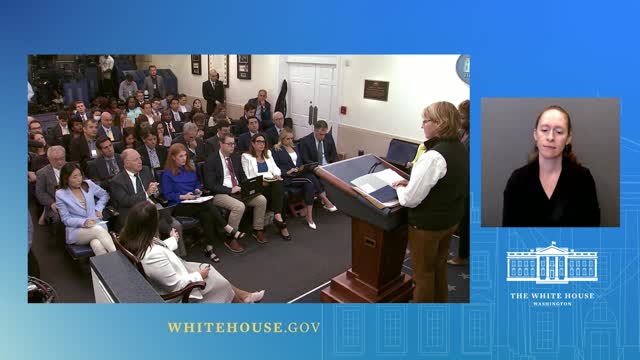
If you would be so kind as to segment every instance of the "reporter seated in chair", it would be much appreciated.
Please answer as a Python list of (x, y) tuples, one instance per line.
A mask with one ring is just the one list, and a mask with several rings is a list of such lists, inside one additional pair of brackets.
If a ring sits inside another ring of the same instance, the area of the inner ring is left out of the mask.
[[(155, 179), (149, 168), (142, 165), (141, 156), (136, 150), (126, 149), (121, 156), (124, 163), (124, 169), (110, 181), (110, 192), (113, 205), (118, 211), (120, 215), (116, 219), (115, 229), (120, 229), (123, 227), (130, 210), (135, 204), (151, 200), (158, 190), (158, 184)], [(178, 239), (178, 244), (176, 252), (178, 256), (183, 257), (187, 255), (186, 249), (182, 237), (182, 225), (172, 217), (168, 219), (171, 227), (177, 229), (180, 236)]]
[(167, 158), (167, 149), (163, 146), (157, 145), (157, 136), (149, 129), (143, 129), (141, 136), (143, 144), (136, 149), (142, 158), (142, 164), (150, 168), (155, 175), (155, 170), (161, 169), (163, 168)]
[[(116, 251), (115, 246), (105, 224), (99, 223), (102, 219), (102, 212), (110, 197), (106, 191), (89, 180), (84, 180), (79, 166), (74, 163), (67, 163), (60, 170), (60, 188), (56, 192), (56, 204), (60, 217), (66, 228), (66, 244), (90, 245), (95, 255)], [(98, 202), (94, 201), (97, 196)]]
[(337, 152), (335, 144), (331, 136), (327, 136), (328, 130), (328, 124), (323, 120), (319, 120), (314, 126), (314, 132), (302, 138), (299, 144), (303, 164), (318, 162), (320, 166), (326, 165), (337, 161)]
[(188, 158), (191, 161), (195, 162), (202, 161), (206, 158), (206, 148), (205, 144), (202, 139), (197, 137), (198, 131), (198, 126), (194, 123), (188, 122), (183, 125), (183, 133), (173, 139), (172, 144), (180, 144), (184, 145), (187, 150)]
[(120, 236), (124, 247), (141, 260), (144, 271), (148, 277), (151, 284), (159, 294), (168, 294), (180, 290), (192, 282), (205, 281), (207, 286), (202, 290), (195, 289), (191, 292), (190, 300), (194, 302), (213, 303), (252, 303), (261, 301), (264, 295), (264, 290), (252, 293), (236, 288), (210, 265), (201, 263), (187, 262), (180, 259), (172, 251), (176, 246), (177, 231), (172, 230), (171, 237), (163, 241), (157, 238), (159, 218), (157, 208), (144, 200), (131, 208), (124, 228)]
[(298, 167), (302, 166), (302, 160), (299, 152), (297, 148), (293, 143), (294, 136), (292, 130), (288, 128), (283, 128), (280, 133), (279, 139), (278, 143), (274, 146), (273, 155), (274, 161), (281, 171), (285, 186), (303, 188), (304, 200), (306, 207), (306, 218), (309, 228), (316, 229), (312, 214), (315, 195), (316, 193), (322, 201), (324, 208), (332, 212), (337, 211), (336, 207), (328, 198), (321, 183), (314, 173), (308, 172), (298, 173)]
[(280, 170), (274, 161), (271, 152), (268, 148), (266, 137), (262, 132), (252, 136), (250, 145), (249, 152), (242, 154), (242, 164), (243, 170), (249, 179), (259, 176), (263, 176), (263, 194), (269, 201), (271, 208), (274, 212), (274, 223), (280, 230), (281, 235), (283, 239), (289, 241), (291, 238), (284, 220), (282, 214), (284, 202), (284, 184)]
[(104, 136), (98, 138), (96, 141), (96, 146), (98, 149), (99, 157), (94, 160), (88, 162), (87, 167), (87, 175), (89, 179), (100, 180), (112, 177), (119, 173), (124, 167), (120, 154), (116, 154), (114, 148), (110, 139)]
[(36, 172), (36, 184), (35, 195), (38, 201), (43, 207), (43, 213), (40, 219), (39, 223), (54, 224), (60, 223), (60, 218), (55, 199), (55, 193), (58, 186), (61, 169), (65, 163), (65, 150), (62, 146), (57, 145), (50, 147), (47, 151), (47, 155), (49, 164)]
[(187, 151), (184, 145), (180, 144), (174, 144), (170, 148), (165, 168), (162, 174), (161, 187), (163, 196), (169, 202), (169, 206), (176, 205), (172, 215), (177, 216), (194, 216), (198, 218), (204, 228), (205, 235), (208, 243), (205, 250), (205, 254), (209, 256), (214, 262), (218, 262), (219, 258), (214, 251), (214, 246), (216, 227), (223, 228), (226, 234), (228, 241), (231, 239), (236, 241), (245, 235), (227, 223), (218, 209), (211, 200), (201, 203), (181, 203), (185, 200), (194, 200), (199, 198), (201, 193), (201, 185), (199, 181), (195, 170), (187, 159)]

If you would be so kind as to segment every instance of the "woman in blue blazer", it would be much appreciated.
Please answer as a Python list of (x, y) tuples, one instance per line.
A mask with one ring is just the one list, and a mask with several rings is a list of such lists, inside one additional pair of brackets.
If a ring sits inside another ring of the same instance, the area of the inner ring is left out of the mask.
[(59, 190), (56, 191), (56, 204), (60, 217), (66, 228), (66, 242), (70, 244), (85, 245), (89, 244), (96, 255), (117, 251), (105, 223), (100, 223), (102, 219), (102, 211), (110, 198), (105, 190), (89, 180), (84, 180), (79, 166), (74, 163), (66, 163), (61, 169)]
[(273, 148), (273, 156), (274, 160), (280, 169), (284, 180), (284, 185), (288, 187), (302, 187), (304, 194), (304, 200), (306, 207), (306, 219), (309, 227), (313, 229), (317, 228), (314, 222), (312, 213), (315, 194), (317, 193), (326, 209), (333, 212), (338, 210), (331, 201), (327, 197), (323, 187), (316, 176), (311, 172), (297, 173), (297, 168), (302, 166), (302, 160), (299, 152), (293, 143), (293, 134), (292, 130), (288, 128), (284, 128), (280, 133), (279, 142)]

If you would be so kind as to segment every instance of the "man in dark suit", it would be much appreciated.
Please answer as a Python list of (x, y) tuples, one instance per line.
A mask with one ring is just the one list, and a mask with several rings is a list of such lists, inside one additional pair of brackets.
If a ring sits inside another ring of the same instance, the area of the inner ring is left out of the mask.
[(235, 125), (233, 132), (235, 136), (239, 136), (244, 133), (249, 131), (248, 126), (248, 117), (255, 117), (256, 110), (256, 106), (252, 104), (247, 103), (244, 107), (244, 115), (239, 119)]
[(143, 165), (149, 167), (154, 175), (155, 176), (155, 171), (159, 169), (163, 169), (167, 158), (167, 149), (163, 146), (157, 145), (157, 140), (156, 135), (147, 128), (142, 130), (141, 135), (144, 144), (136, 149), (141, 156)]
[(176, 133), (182, 132), (182, 123), (174, 122), (171, 110), (167, 109), (162, 111), (161, 119), (163, 123), (164, 127), (164, 136), (170, 136), (172, 140), (176, 137)]
[[(128, 213), (133, 206), (139, 202), (151, 200), (153, 203), (153, 197), (158, 189), (158, 185), (149, 168), (142, 165), (141, 157), (139, 153), (132, 149), (125, 149), (122, 154), (122, 158), (124, 162), (124, 169), (109, 182), (111, 200), (113, 205), (119, 214), (116, 220), (116, 229), (120, 230), (125, 223)], [(183, 240), (182, 231), (182, 226), (173, 217), (167, 220), (172, 228), (176, 228), (180, 235), (178, 241), (178, 249), (174, 251), (177, 255), (182, 257), (186, 256), (186, 251)]]
[(150, 65), (148, 69), (149, 69), (149, 75), (145, 77), (143, 85), (141, 89), (144, 93), (145, 89), (148, 93), (149, 98), (153, 98), (156, 97), (160, 98), (164, 98), (166, 94), (166, 90), (163, 77), (157, 74), (157, 69), (155, 65)]
[[(214, 205), (223, 208), (230, 210), (228, 224), (237, 230), (245, 210), (245, 205), (254, 208), (253, 217), (253, 235), (260, 244), (268, 241), (264, 232), (264, 217), (268, 200), (262, 195), (254, 197), (244, 203), (237, 198), (241, 191), (240, 184), (247, 179), (242, 167), (240, 156), (234, 153), (235, 141), (231, 134), (224, 134), (220, 139), (220, 150), (209, 155), (204, 166), (204, 186), (215, 195), (213, 201)], [(228, 238), (225, 242), (226, 247), (233, 252), (243, 252), (243, 248), (235, 238)]]
[(274, 112), (273, 117), (274, 126), (265, 131), (270, 147), (272, 147), (278, 143), (280, 134), (284, 127), (284, 115), (280, 112)]
[(318, 162), (320, 166), (328, 164), (337, 161), (337, 152), (335, 144), (331, 136), (327, 136), (328, 130), (328, 124), (323, 120), (319, 120), (314, 126), (314, 132), (302, 138), (299, 145), (302, 160), (304, 164)]
[(198, 126), (193, 123), (189, 122), (185, 124), (184, 123), (183, 134), (173, 139), (172, 144), (180, 143), (184, 145), (187, 149), (188, 159), (194, 162), (203, 161), (206, 157), (207, 150), (205, 144), (201, 138), (197, 138)]
[(119, 173), (124, 167), (124, 165), (120, 154), (116, 154), (113, 146), (109, 138), (102, 136), (97, 139), (96, 141), (100, 156), (96, 159), (92, 160), (87, 163), (87, 178), (94, 179), (100, 180), (112, 177)]
[(187, 119), (185, 114), (179, 110), (179, 101), (176, 97), (170, 101), (170, 109), (174, 122), (180, 124), (181, 127), (187, 120)]
[(36, 184), (35, 195), (38, 201), (44, 208), (44, 221), (47, 223), (60, 223), (60, 218), (56, 204), (55, 194), (56, 188), (59, 184), (60, 170), (65, 163), (65, 149), (61, 146), (58, 145), (50, 147), (47, 151), (47, 157), (50, 163), (36, 172)]
[(69, 117), (66, 111), (61, 111), (57, 113), (56, 118), (58, 120), (58, 124), (53, 127), (49, 129), (48, 133), (49, 137), (46, 142), (50, 145), (63, 145), (63, 136), (70, 134), (69, 122)]
[(273, 126), (271, 111), (271, 104), (266, 100), (267, 96), (267, 91), (263, 89), (260, 89), (257, 97), (249, 100), (248, 103), (256, 106), (256, 116), (260, 123), (260, 130), (264, 131), (268, 129)]
[(83, 123), (83, 135), (78, 137), (71, 141), (70, 146), (70, 157), (71, 161), (78, 162), (84, 173), (86, 173), (86, 165), (89, 160), (94, 159), (98, 157), (98, 151), (96, 143), (97, 127), (97, 121), (91, 118)]
[(91, 118), (92, 118), (92, 114), (90, 114), (86, 111), (86, 107), (83, 101), (79, 100), (74, 103), (75, 105), (75, 109), (76, 111), (73, 117), (80, 119), (84, 122), (85, 121)]
[(236, 150), (241, 153), (248, 151), (250, 146), (252, 137), (259, 132), (259, 126), (258, 119), (254, 116), (249, 118), (248, 119), (248, 127), (249, 131), (241, 135), (238, 140), (238, 147)]
[(224, 104), (225, 100), (225, 91), (223, 83), (219, 79), (219, 74), (213, 69), (209, 74), (209, 80), (203, 82), (202, 87), (202, 93), (203, 97), (207, 102), (207, 107), (206, 109), (207, 115), (211, 115), (215, 109), (217, 104)]
[(122, 141), (122, 133), (120, 128), (116, 126), (113, 126), (112, 117), (111, 113), (104, 111), (101, 115), (100, 120), (101, 118), (100, 124), (98, 128), (97, 134), (98, 138), (103, 136), (108, 138), (112, 141)]
[(207, 148), (207, 152), (206, 150), (207, 157), (212, 153), (220, 151), (220, 144), (221, 140), (225, 134), (230, 134), (230, 122), (227, 120), (219, 120), (215, 126), (216, 131), (216, 135), (211, 137), (205, 141), (205, 145)]

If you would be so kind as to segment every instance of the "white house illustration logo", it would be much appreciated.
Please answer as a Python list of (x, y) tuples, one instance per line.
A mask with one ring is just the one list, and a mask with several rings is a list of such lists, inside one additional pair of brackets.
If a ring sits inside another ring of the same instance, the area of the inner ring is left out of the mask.
[(556, 246), (556, 242), (552, 242), (550, 246), (543, 248), (538, 248), (524, 252), (507, 252), (507, 281), (524, 281), (535, 282), (539, 284), (566, 284), (570, 282), (589, 281), (598, 281), (597, 263), (598, 257), (598, 252), (589, 252), (575, 251), (574, 249), (562, 248)]

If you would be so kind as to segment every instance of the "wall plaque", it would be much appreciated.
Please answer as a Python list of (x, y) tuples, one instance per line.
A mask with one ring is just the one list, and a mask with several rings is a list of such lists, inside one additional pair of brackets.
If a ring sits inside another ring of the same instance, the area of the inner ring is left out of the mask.
[(365, 80), (364, 93), (364, 99), (370, 99), (382, 101), (388, 101), (389, 82), (385, 81), (369, 80)]

